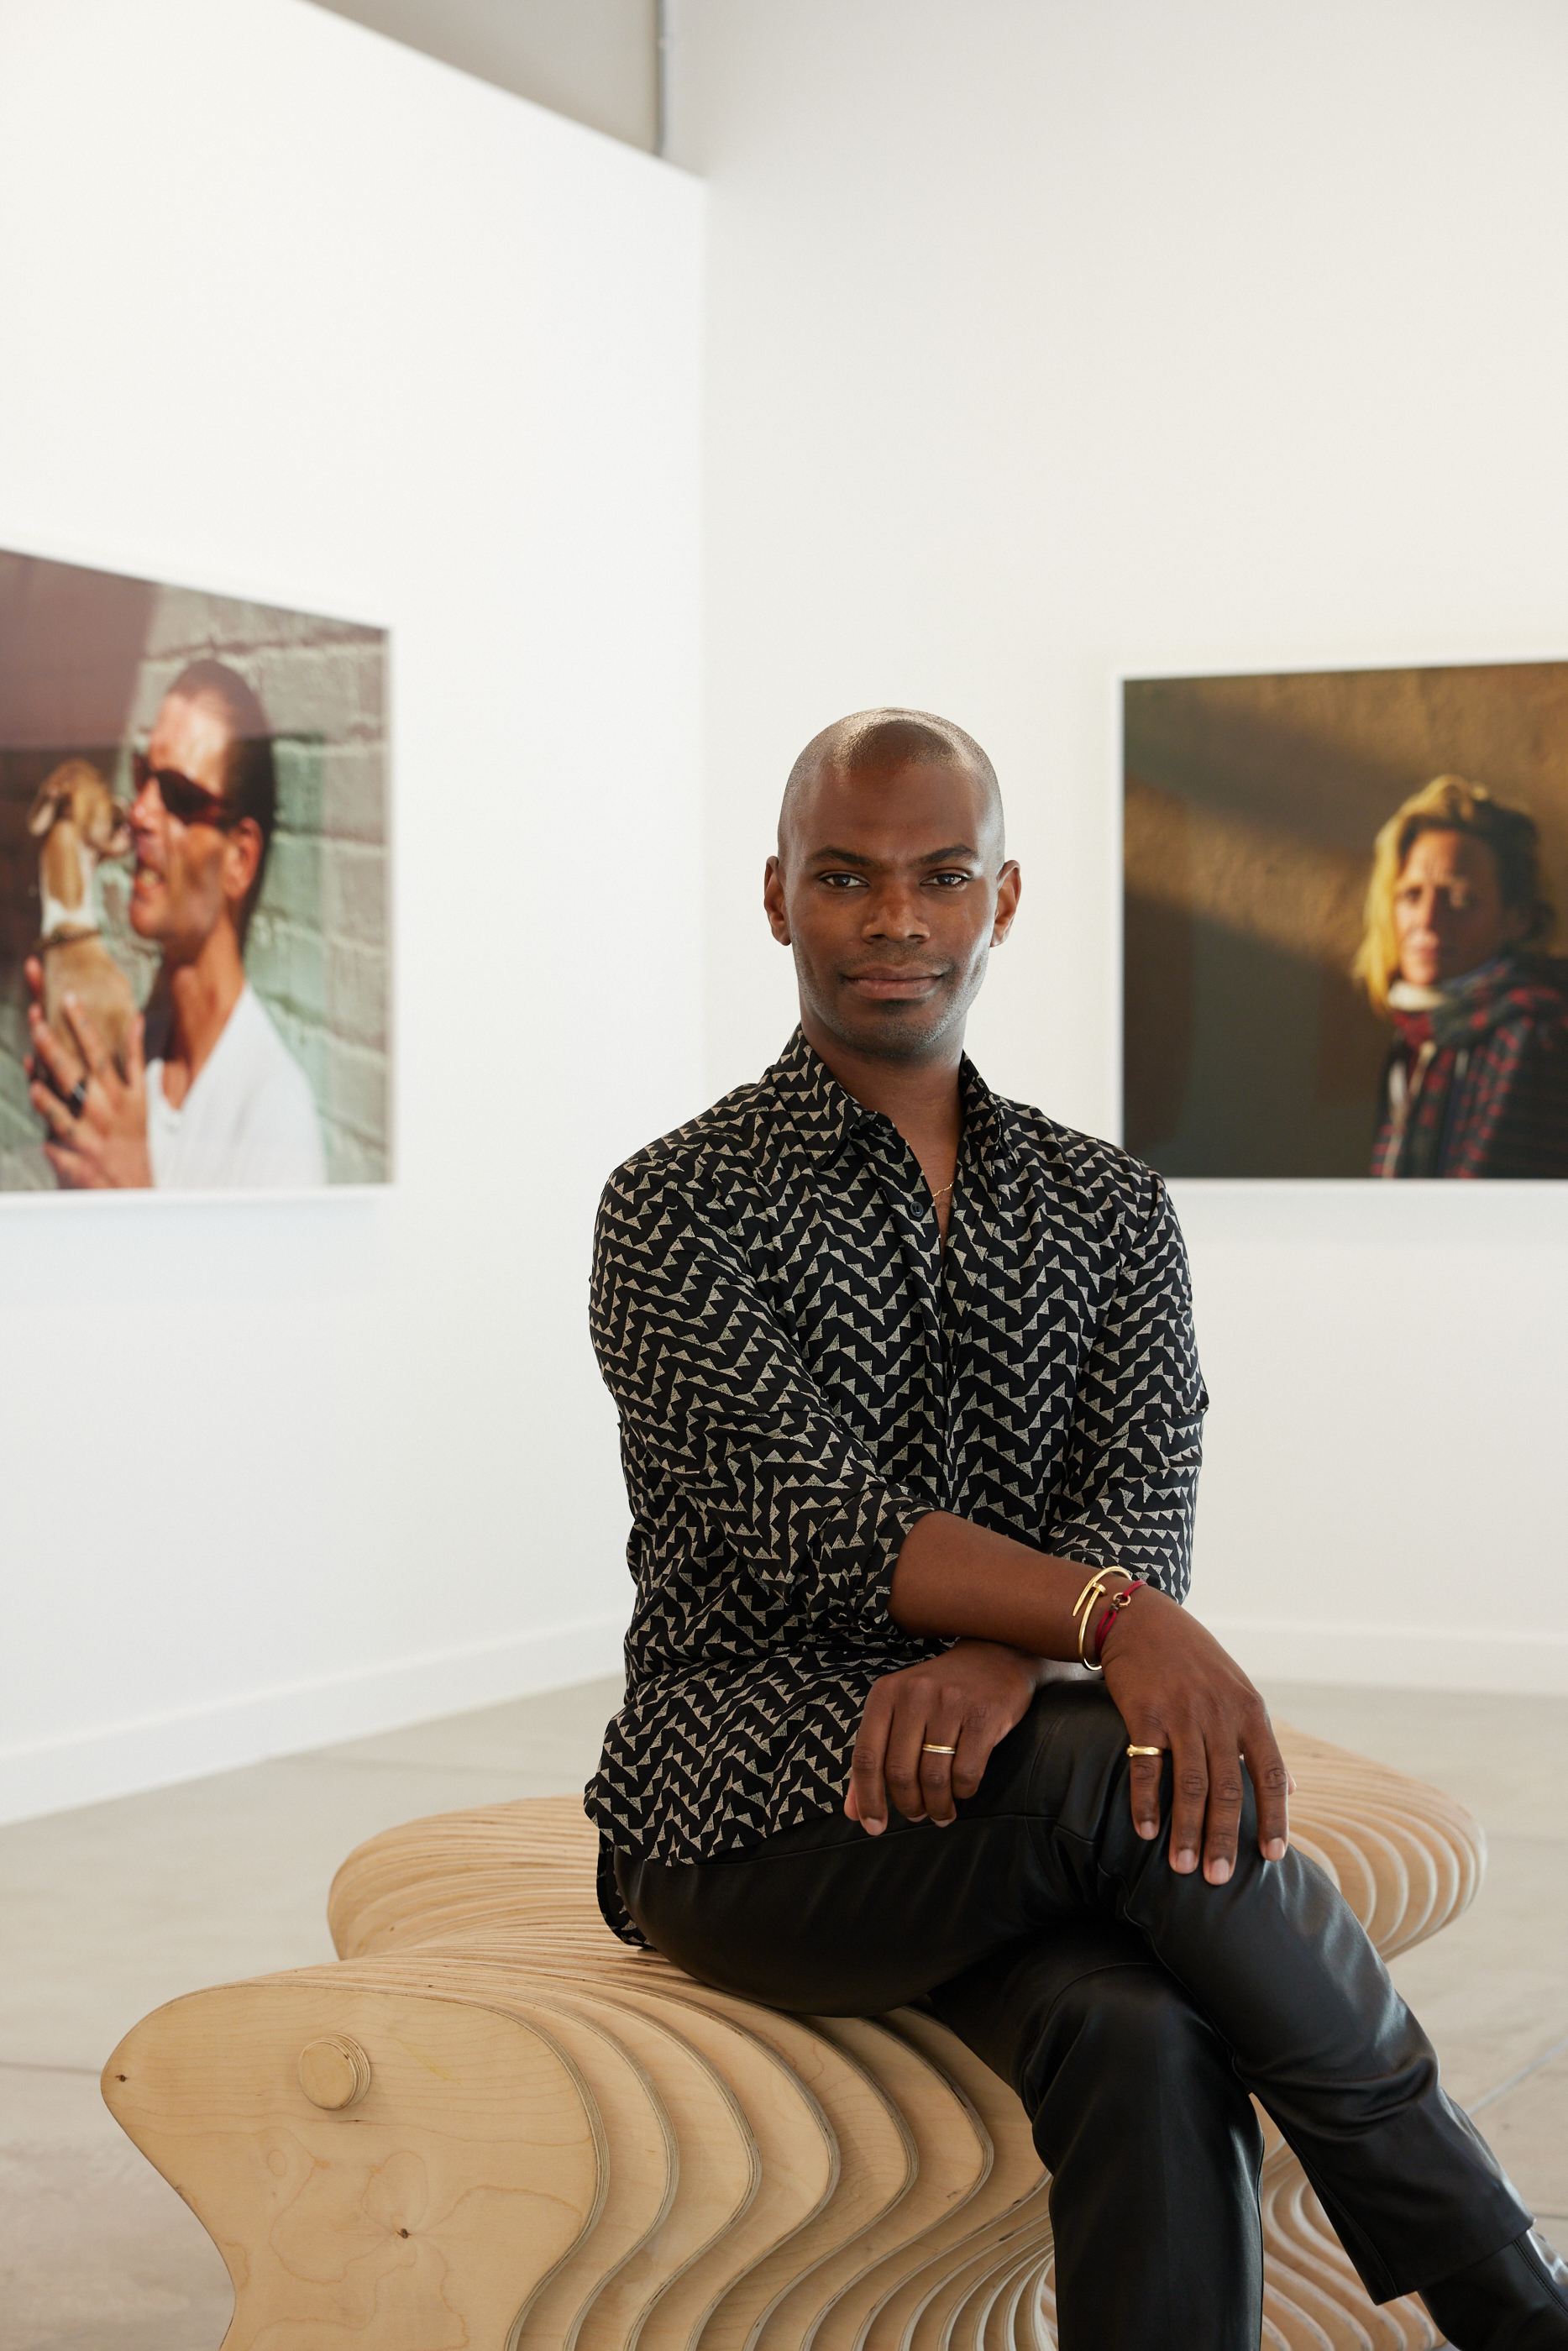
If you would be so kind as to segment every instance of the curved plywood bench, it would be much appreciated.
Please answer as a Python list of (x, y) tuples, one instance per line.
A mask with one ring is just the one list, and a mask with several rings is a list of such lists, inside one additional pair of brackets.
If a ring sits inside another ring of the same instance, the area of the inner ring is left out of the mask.
[[(593, 1903), (594, 1835), (574, 1797), (492, 1806), (415, 1822), (362, 1845), (338, 1873), (329, 1907), (339, 1963), (195, 1993), (155, 2012), (128, 2034), (104, 2071), (105, 2098), (130, 2136), (194, 2210), (225, 2257), (237, 2302), (223, 2351), (1038, 2351), (1055, 2341), (1049, 2188), (1015, 2094), (929, 2015), (912, 2009), (869, 2020), (792, 2018), (714, 1991), (609, 1937)], [(1481, 1832), (1462, 1809), (1424, 1784), (1286, 1729), (1281, 1740), (1296, 1777), (1295, 1836), (1335, 1877), (1385, 1957), (1437, 1930), (1474, 1897), (1485, 1859)], [(1415, 2302), (1372, 2309), (1289, 2150), (1265, 2122), (1266, 2344), (1390, 2351), (1441, 2341)]]

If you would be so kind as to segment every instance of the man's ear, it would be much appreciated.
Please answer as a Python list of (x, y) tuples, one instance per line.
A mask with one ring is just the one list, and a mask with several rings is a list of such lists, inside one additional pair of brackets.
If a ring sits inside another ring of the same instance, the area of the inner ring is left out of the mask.
[(996, 916), (993, 927), (991, 945), (998, 946), (1005, 941), (1015, 917), (1021, 891), (1021, 873), (1017, 862), (1009, 860), (1005, 862), (998, 876)]
[(768, 856), (766, 866), (763, 903), (774, 937), (781, 945), (789, 946), (792, 942), (787, 914), (783, 869), (779, 855)]
[(253, 885), (261, 862), (263, 842), (259, 828), (253, 819), (245, 818), (235, 826), (226, 836), (223, 880), (225, 893), (237, 906), (242, 903)]

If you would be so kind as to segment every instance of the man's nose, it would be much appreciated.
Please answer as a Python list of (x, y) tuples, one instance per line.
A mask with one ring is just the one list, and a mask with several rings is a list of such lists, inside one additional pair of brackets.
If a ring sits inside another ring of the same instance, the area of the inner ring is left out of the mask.
[(925, 909), (918, 891), (905, 884), (886, 882), (871, 893), (871, 902), (862, 934), (868, 937), (879, 936), (902, 939), (923, 938), (930, 935)]
[(150, 775), (135, 793), (129, 810), (129, 820), (134, 832), (152, 832), (165, 813), (155, 779)]

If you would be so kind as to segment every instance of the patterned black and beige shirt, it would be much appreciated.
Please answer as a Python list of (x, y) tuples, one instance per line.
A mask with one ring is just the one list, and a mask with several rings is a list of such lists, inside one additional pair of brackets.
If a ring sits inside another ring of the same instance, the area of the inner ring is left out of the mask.
[(1186, 1590), (1205, 1397), (1195, 1348), (1185, 1247), (1160, 1177), (1118, 1150), (992, 1094), (967, 1060), (962, 1070), (963, 1134), (946, 1251), (918, 1162), (891, 1123), (849, 1096), (799, 1033), (768, 1074), (630, 1160), (608, 1183), (598, 1217), (591, 1299), (592, 1342), (620, 1415), (622, 1457), (633, 1520), (628, 1556), (637, 1592), (626, 1646), (627, 1693), (585, 1801), (601, 1833), (601, 1900), (615, 1930), (634, 1937), (614, 1887), (611, 1848), (663, 1861), (704, 1859), (840, 1807), (862, 1706), (875, 1679), (944, 1646), (904, 1633), (888, 1615), (888, 1591), (903, 1540), (920, 1516), (939, 1509), (1088, 1565), (1125, 1564), (1180, 1600)]

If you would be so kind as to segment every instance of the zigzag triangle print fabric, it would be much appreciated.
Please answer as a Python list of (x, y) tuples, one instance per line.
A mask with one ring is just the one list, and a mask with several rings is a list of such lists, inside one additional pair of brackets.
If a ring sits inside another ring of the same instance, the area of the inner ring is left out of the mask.
[(850, 1097), (798, 1031), (773, 1069), (619, 1168), (602, 1195), (591, 1298), (593, 1343), (620, 1416), (636, 1598), (626, 1646), (627, 1693), (585, 1801), (602, 1834), (601, 1900), (615, 1931), (635, 1940), (614, 1886), (609, 1847), (665, 1862), (707, 1859), (841, 1806), (860, 1717), (873, 1681), (942, 1646), (903, 1633), (887, 1614), (889, 1586), (904, 1536), (921, 1516), (940, 1509), (1088, 1566), (1124, 1564), (1180, 1600), (1186, 1592), (1205, 1396), (1196, 1352), (1185, 1246), (1161, 1179), (1122, 1152), (991, 1093), (967, 1060), (962, 1067), (963, 1134), (946, 1250), (917, 1161), (891, 1122)]

